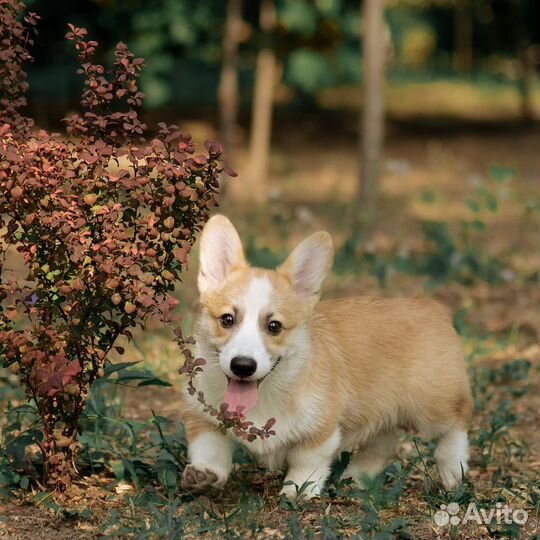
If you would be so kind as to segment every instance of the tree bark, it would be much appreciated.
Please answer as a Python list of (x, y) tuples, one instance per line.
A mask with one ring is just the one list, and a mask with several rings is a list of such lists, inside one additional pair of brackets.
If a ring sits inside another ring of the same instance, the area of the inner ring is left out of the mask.
[(384, 0), (363, 0), (363, 38), (364, 88), (363, 110), (360, 116), (360, 131), (361, 137), (360, 148), (361, 160), (360, 187), (358, 191), (358, 200), (364, 221), (370, 223), (374, 221), (376, 213), (380, 167), (384, 133), (384, 90), (386, 51), (384, 25)]
[(276, 18), (274, 0), (263, 0), (261, 4), (260, 19), (260, 24), (264, 42), (257, 59), (255, 79), (255, 85), (252, 112), (249, 157), (249, 171), (248, 184), (244, 190), (247, 198), (256, 202), (265, 202), (268, 197), (268, 177), (269, 159), (271, 144), (272, 122), (275, 80), (277, 71), (275, 54), (270, 42)]
[[(220, 110), (220, 118), (221, 140), (224, 148), (225, 166), (234, 166), (235, 151), (237, 144), (238, 114), (239, 104), (238, 61), (238, 50), (242, 19), (242, 0), (228, 0), (226, 24), (223, 39), (223, 60), (218, 95)], [(222, 175), (221, 192), (223, 196), (227, 185), (223, 183), (226, 175)]]
[(455, 71), (471, 72), (473, 65), (473, 21), (470, 0), (456, 0), (455, 23), (454, 65)]
[(536, 79), (534, 49), (527, 41), (520, 44), (518, 53), (520, 65), (519, 84), (519, 89), (521, 100), (521, 113), (523, 122), (527, 124), (532, 124), (535, 120), (534, 106), (532, 100), (532, 96), (535, 85)]

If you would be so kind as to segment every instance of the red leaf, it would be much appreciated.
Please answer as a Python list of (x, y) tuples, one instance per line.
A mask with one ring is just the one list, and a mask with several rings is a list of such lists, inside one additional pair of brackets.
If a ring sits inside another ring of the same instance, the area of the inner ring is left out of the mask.
[(179, 262), (183, 264), (187, 262), (187, 255), (186, 250), (181, 248), (178, 248), (174, 250), (173, 254), (174, 256)]

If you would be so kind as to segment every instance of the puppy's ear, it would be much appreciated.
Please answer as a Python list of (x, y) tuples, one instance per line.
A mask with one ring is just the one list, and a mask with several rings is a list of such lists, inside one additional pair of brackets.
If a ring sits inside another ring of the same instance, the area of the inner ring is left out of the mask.
[(315, 303), (319, 297), (322, 284), (325, 278), (331, 269), (333, 263), (334, 253), (333, 243), (331, 237), (327, 232), (322, 231), (313, 234), (301, 242), (293, 251), (285, 262), (278, 270), (281, 273), (286, 275), (290, 280), (296, 293), (301, 298)]
[(222, 215), (216, 215), (211, 218), (204, 227), (201, 238), (198, 284), (199, 292), (204, 294), (218, 287), (232, 270), (244, 267), (246, 263), (240, 239), (236, 230), (228, 218)]

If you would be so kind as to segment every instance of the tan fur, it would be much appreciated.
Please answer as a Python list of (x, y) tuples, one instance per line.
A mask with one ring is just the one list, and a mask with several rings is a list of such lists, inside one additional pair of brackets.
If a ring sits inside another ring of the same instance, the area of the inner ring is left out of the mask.
[(341, 427), (344, 436), (356, 433), (358, 424), (363, 426), (364, 437), (396, 427), (417, 430), (432, 438), (440, 433), (430, 433), (431, 424), (466, 427), (470, 415), (472, 401), (460, 342), (445, 311), (434, 301), (427, 299), (349, 298), (318, 303), (312, 320), (313, 352), (310, 367), (298, 383), (298, 391), (314, 388), (321, 396), (326, 392), (326, 402), (332, 406), (322, 412), (330, 425), (337, 421)]

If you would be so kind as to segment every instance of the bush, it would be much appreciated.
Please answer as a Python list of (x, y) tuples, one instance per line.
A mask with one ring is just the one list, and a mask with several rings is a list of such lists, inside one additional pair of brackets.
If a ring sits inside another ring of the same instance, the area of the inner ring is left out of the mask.
[(13, 131), (25, 134), (33, 124), (32, 120), (21, 114), (19, 110), (27, 105), (26, 94), (28, 89), (27, 76), (21, 64), (34, 60), (26, 47), (33, 45), (32, 36), (36, 34), (36, 27), (39, 17), (31, 11), (24, 19), (26, 26), (18, 19), (25, 6), (16, 0), (1, 0), (0, 5), (0, 41), (1, 45), (0, 56), (0, 126), (8, 122)]
[[(136, 83), (144, 62), (132, 55), (125, 44), (117, 44), (113, 67), (107, 73), (103, 66), (91, 62), (98, 44), (87, 39), (87, 30), (71, 26), (67, 38), (75, 43), (85, 83), (81, 101), (83, 112), (66, 118), (67, 138), (41, 131), (36, 134), (30, 133), (31, 122), (20, 113), (27, 84), (19, 61), (30, 59), (24, 26), (17, 21), (24, 5), (10, 0), (0, 3), (0, 32), (7, 47), (0, 58), (2, 112), (0, 134), (0, 356), (4, 365), (18, 375), (29, 399), (34, 401), (43, 424), (43, 441), (35, 440), (43, 454), (45, 482), (62, 491), (76, 475), (75, 459), (80, 448), (77, 439), (79, 420), (92, 384), (103, 375), (106, 358), (120, 336), (131, 337), (131, 329), (144, 324), (151, 317), (167, 323), (176, 301), (170, 294), (186, 266), (190, 249), (215, 200), (219, 184), (221, 145), (211, 141), (206, 143), (207, 155), (196, 154), (190, 135), (181, 133), (176, 126), (161, 124), (157, 137), (145, 143), (146, 127), (137, 114), (143, 97)], [(24, 278), (14, 275), (6, 265), (18, 252), (27, 272)], [(32, 30), (37, 17), (32, 14), (26, 20)]]

